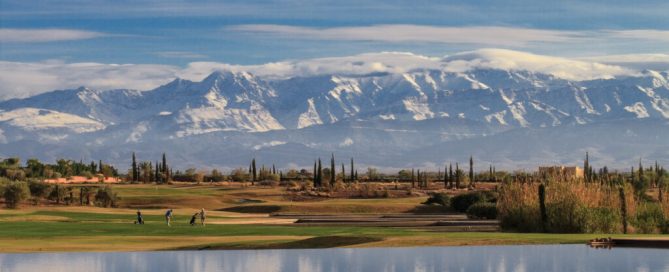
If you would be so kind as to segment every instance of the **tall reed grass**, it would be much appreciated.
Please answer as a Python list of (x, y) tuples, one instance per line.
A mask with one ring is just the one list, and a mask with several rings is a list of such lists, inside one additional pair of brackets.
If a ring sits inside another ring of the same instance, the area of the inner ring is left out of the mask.
[[(539, 200), (539, 182), (507, 182), (500, 186), (497, 206), (502, 228), (506, 230), (525, 232), (582, 233), (618, 233), (623, 231), (623, 222), (619, 192), (619, 187), (599, 184), (600, 183), (585, 183), (577, 180), (549, 181), (545, 188), (546, 222), (542, 221)], [(626, 207), (628, 215), (636, 215), (637, 203), (634, 198), (633, 189), (630, 185), (624, 185)]]

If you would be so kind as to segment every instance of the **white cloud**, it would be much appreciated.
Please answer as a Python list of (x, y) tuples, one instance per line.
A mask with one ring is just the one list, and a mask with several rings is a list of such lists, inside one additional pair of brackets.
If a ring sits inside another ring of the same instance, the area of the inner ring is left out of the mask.
[(383, 72), (401, 73), (420, 68), (433, 69), (439, 69), (441, 64), (439, 58), (434, 58), (403, 52), (383, 52), (379, 53), (371, 53), (342, 57), (321, 58), (302, 60), (295, 60), (269, 63), (258, 65), (235, 65), (213, 62), (192, 62), (185, 69), (180, 72), (180, 76), (186, 78), (202, 78), (214, 71), (219, 70), (246, 71), (256, 75), (268, 78), (284, 78), (298, 76), (304, 76), (328, 74), (339, 74), (356, 75)]
[(596, 62), (620, 66), (632, 69), (641, 70), (647, 69), (659, 71), (669, 71), (669, 54), (627, 54), (623, 55), (617, 55), (601, 56), (578, 58), (584, 61)]
[(85, 86), (102, 89), (129, 88), (144, 90), (153, 88), (174, 77), (179, 67), (165, 65), (131, 64), (71, 63), (65, 63), (61, 61), (51, 61), (31, 63), (0, 61), (0, 98), (24, 97), (56, 89), (75, 88), (81, 86)]
[[(590, 59), (571, 59), (538, 55), (516, 51), (497, 49), (482, 49), (439, 58), (429, 57), (409, 53), (389, 52), (362, 54), (353, 56), (284, 61), (255, 65), (237, 65), (214, 62), (192, 62), (184, 67), (165, 65), (139, 64), (67, 63), (60, 61), (50, 61), (31, 63), (0, 61), (0, 99), (23, 97), (56, 89), (74, 88), (84, 86), (99, 89), (127, 88), (143, 90), (148, 90), (170, 81), (177, 77), (197, 81), (201, 80), (215, 70), (246, 71), (266, 79), (270, 79), (329, 74), (357, 75), (381, 72), (402, 73), (418, 69), (438, 69), (453, 72), (462, 72), (478, 68), (522, 70), (544, 73), (571, 80), (581, 80), (637, 74), (639, 69), (621, 67), (616, 65), (602, 64), (607, 57), (598, 57)], [(628, 57), (641, 67), (645, 59), (637, 57)], [(622, 62), (627, 57), (621, 56), (613, 56), (611, 62)], [(653, 66), (653, 56), (647, 56), (645, 61)]]
[(499, 46), (514, 46), (521, 47), (533, 42), (568, 42), (578, 38), (586, 38), (579, 32), (507, 27), (485, 26), (459, 27), (447, 27), (403, 24), (399, 25), (381, 25), (346, 27), (337, 27), (323, 28), (265, 24), (250, 24), (226, 27), (224, 30), (241, 32), (274, 34), (294, 38), (301, 38), (327, 40), (369, 41), (392, 42), (423, 42), (453, 44), (459, 43), (464, 44), (477, 44)]
[(444, 58), (444, 62), (446, 62), (445, 70), (456, 72), (465, 71), (477, 68), (488, 68), (512, 70), (526, 70), (548, 74), (558, 77), (571, 80), (584, 80), (600, 78), (609, 78), (621, 75), (630, 75), (636, 73), (636, 71), (618, 66), (603, 64), (595, 62), (582, 61), (564, 58), (539, 55), (523, 52), (499, 49), (482, 49), (473, 51), (460, 53)]
[(68, 29), (26, 29), (4, 28), (0, 28), (0, 40), (3, 42), (25, 43), (46, 42), (90, 39), (108, 35), (106, 34), (98, 32), (78, 30)]
[(669, 42), (669, 31), (665, 30), (645, 29), (638, 29), (634, 30), (628, 30), (606, 31), (606, 33), (612, 38), (635, 39), (649, 40), (665, 42)]

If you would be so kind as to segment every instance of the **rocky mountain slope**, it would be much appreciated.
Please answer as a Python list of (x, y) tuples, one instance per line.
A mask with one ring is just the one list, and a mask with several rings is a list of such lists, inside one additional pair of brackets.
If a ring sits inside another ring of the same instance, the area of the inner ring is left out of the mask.
[[(607, 76), (590, 79), (575, 79), (548, 71), (480, 66), (458, 71), (451, 69), (454, 62), (476, 58), (466, 54), (440, 60), (450, 66), (413, 67), (405, 71), (386, 70), (372, 73), (325, 73), (286, 77), (258, 76), (246, 71), (216, 71), (199, 82), (178, 79), (152, 90), (93, 90), (85, 87), (49, 92), (23, 99), (14, 99), (0, 102), (0, 144), (2, 156), (17, 155), (24, 157), (102, 159), (124, 166), (132, 150), (148, 158), (165, 151), (172, 155), (178, 164), (218, 167), (235, 167), (256, 156), (280, 165), (309, 165), (313, 158), (330, 154), (360, 157), (363, 163), (382, 167), (429, 166), (465, 158), (475, 153), (481, 161), (514, 167), (535, 165), (541, 163), (575, 163), (586, 150), (592, 151), (594, 160), (614, 166), (623, 166), (640, 157), (668, 162), (669, 78), (668, 72), (644, 71), (629, 75)], [(515, 145), (519, 150), (508, 150)], [(359, 65), (369, 65), (362, 60)]]

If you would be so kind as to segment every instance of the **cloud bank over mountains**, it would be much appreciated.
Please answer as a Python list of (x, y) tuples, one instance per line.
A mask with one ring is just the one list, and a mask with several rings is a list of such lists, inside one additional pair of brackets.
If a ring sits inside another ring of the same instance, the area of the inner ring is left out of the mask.
[(65, 89), (85, 86), (100, 89), (115, 89), (124, 88), (142, 90), (148, 90), (166, 83), (177, 77), (192, 80), (200, 80), (215, 71), (222, 70), (237, 72), (246, 71), (269, 80), (329, 74), (363, 75), (373, 73), (401, 73), (424, 69), (438, 69), (450, 72), (464, 72), (480, 68), (489, 68), (509, 70), (523, 70), (542, 73), (569, 80), (578, 80), (603, 79), (625, 75), (634, 75), (646, 69), (662, 71), (669, 71), (669, 54), (650, 54), (606, 56), (573, 59), (538, 55), (524, 52), (500, 49), (480, 49), (441, 57), (432, 57), (402, 52), (390, 52), (370, 53), (350, 56), (274, 62), (256, 65), (239, 65), (216, 62), (192, 62), (184, 67), (172, 65), (150, 64), (67, 63), (62, 61), (24, 62), (0, 61), (0, 99), (5, 99), (30, 96), (55, 89)]

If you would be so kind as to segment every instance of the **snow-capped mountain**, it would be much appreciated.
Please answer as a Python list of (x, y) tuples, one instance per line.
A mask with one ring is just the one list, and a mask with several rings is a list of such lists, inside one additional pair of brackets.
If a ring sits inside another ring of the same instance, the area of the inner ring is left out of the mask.
[[(615, 166), (641, 157), (669, 162), (667, 150), (669, 142), (661, 133), (669, 131), (669, 73), (648, 70), (632, 74), (614, 75), (621, 69), (550, 59), (554, 66), (544, 64), (543, 58), (529, 64), (515, 61), (513, 65), (507, 65), (516, 55), (506, 56), (509, 60), (492, 58), (489, 51), (469, 53), (439, 59), (439, 65), (407, 65), (412, 69), (404, 69), (381, 63), (379, 71), (366, 73), (307, 73), (299, 76), (281, 77), (266, 75), (257, 76), (248, 71), (217, 71), (198, 82), (179, 78), (152, 90), (94, 90), (86, 87), (49, 92), (31, 97), (0, 102), (0, 140), (4, 150), (1, 155), (35, 156), (46, 159), (64, 157), (104, 159), (122, 165), (132, 150), (153, 156), (164, 151), (174, 154), (176, 162), (186, 165), (198, 165), (234, 167), (255, 155), (262, 155), (278, 164), (307, 165), (313, 158), (334, 152), (357, 157), (364, 163), (381, 166), (436, 165), (472, 154), (489, 157), (481, 160), (503, 162), (510, 166), (538, 164), (537, 158), (548, 163), (576, 162), (586, 150), (590, 150), (594, 158)], [(560, 65), (572, 65), (576, 71), (585, 67), (601, 70), (602, 76), (579, 78), (575, 75), (551, 70)], [(615, 141), (598, 141), (597, 137), (625, 137), (626, 143), (634, 143), (634, 137), (647, 142), (635, 149), (617, 146)], [(558, 139), (576, 139), (587, 136), (577, 144), (557, 153), (555, 143), (570, 144)], [(368, 57), (358, 61), (346, 59), (362, 66), (374, 65)], [(527, 155), (507, 150), (516, 143)], [(411, 56), (401, 55), (402, 63), (411, 62)], [(31, 144), (30, 148), (21, 149), (16, 143)], [(453, 69), (462, 63), (467, 68)]]

